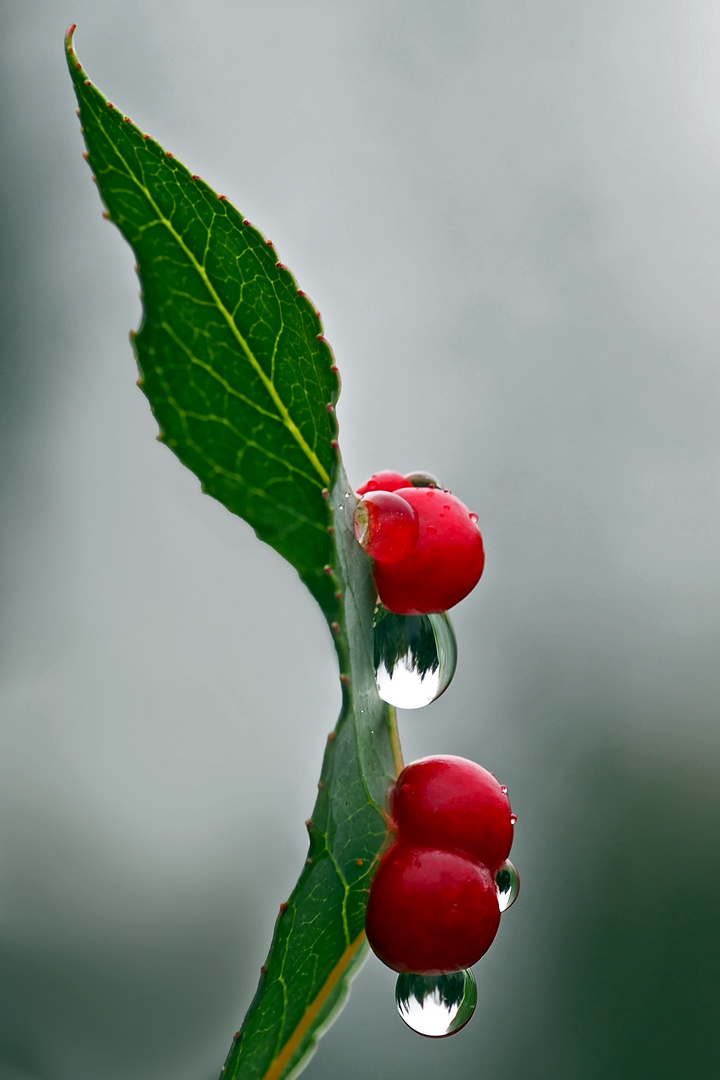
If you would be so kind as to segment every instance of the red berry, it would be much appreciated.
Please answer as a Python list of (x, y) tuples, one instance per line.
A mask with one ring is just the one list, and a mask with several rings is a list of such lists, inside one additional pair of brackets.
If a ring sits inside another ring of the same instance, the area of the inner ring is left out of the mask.
[(430, 487), (404, 487), (394, 493), (407, 501), (416, 510), (419, 531), (416, 544), (406, 556), (393, 563), (376, 563), (374, 577), (380, 600), (387, 609), (397, 614), (414, 615), (445, 611), (461, 601), (476, 585), (482, 573), (484, 562), (483, 545), (476, 518), (462, 502), (446, 491)]
[(407, 486), (407, 480), (403, 475), (393, 471), (385, 470), (372, 475), (370, 479), (363, 485), (357, 489), (357, 494), (361, 496), (371, 491), (384, 491), (391, 492), (403, 487)]
[(508, 857), (513, 838), (513, 823), (507, 794), (492, 774), (475, 762), (451, 755), (422, 758), (406, 766), (400, 774), (391, 796), (391, 813), (396, 823), (400, 840), (404, 843), (419, 844), (460, 852), (484, 864), (494, 873)]
[(416, 513), (406, 500), (390, 491), (369, 491), (359, 502), (354, 513), (354, 525), (356, 538), (368, 555), (377, 561), (392, 562), (401, 559), (411, 551), (418, 537), (418, 521)]
[(487, 951), (497, 932), (500, 914), (493, 875), (486, 867), (455, 852), (439, 850), (399, 842), (393, 846), (383, 859), (372, 882), (366, 913), (366, 930), (369, 943), (379, 959), (395, 971), (429, 975), (439, 975), (471, 967)]

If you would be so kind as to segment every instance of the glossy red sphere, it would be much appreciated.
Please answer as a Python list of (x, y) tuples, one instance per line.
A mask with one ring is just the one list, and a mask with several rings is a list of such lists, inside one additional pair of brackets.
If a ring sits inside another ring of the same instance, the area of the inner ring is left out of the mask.
[(418, 537), (413, 549), (403, 558), (390, 564), (375, 563), (374, 577), (380, 600), (387, 609), (398, 614), (414, 615), (445, 611), (461, 601), (477, 584), (484, 566), (484, 549), (476, 518), (461, 501), (442, 489), (426, 487), (406, 487), (395, 490), (395, 494), (408, 502), (417, 513)]
[(414, 547), (418, 537), (418, 521), (417, 514), (406, 500), (394, 493), (386, 491), (371, 491), (362, 497), (355, 510), (354, 525), (356, 538), (367, 554), (377, 561), (394, 562), (406, 556)]
[(486, 867), (458, 853), (411, 845), (398, 841), (382, 860), (372, 883), (366, 913), (366, 930), (369, 943), (380, 960), (395, 971), (429, 975), (439, 975), (471, 967), (487, 951), (497, 932), (500, 914), (493, 875)]
[(451, 755), (422, 758), (406, 766), (400, 774), (391, 795), (391, 813), (397, 827), (399, 839), (404, 843), (413, 843), (461, 852), (484, 864), (494, 873), (508, 857), (513, 839), (513, 825), (509, 800), (506, 792), (491, 773), (473, 761)]
[(384, 470), (372, 475), (366, 483), (357, 489), (357, 494), (361, 496), (371, 491), (385, 491), (392, 492), (399, 488), (407, 486), (407, 480), (403, 475), (393, 471), (388, 470)]

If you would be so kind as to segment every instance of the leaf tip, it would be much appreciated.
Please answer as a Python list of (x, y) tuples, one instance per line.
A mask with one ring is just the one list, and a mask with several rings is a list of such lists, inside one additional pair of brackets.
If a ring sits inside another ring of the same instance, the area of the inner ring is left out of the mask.
[(64, 41), (66, 54), (69, 62), (73, 62), (78, 70), (81, 66), (77, 60), (74, 50), (73, 38), (76, 28), (76, 24), (72, 23), (65, 32)]

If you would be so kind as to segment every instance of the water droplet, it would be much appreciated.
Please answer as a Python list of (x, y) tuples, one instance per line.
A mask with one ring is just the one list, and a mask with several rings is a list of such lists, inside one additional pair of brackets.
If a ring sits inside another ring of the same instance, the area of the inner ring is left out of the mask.
[(440, 976), (428, 976), (413, 974), (400, 974), (396, 984), (395, 998), (399, 1014), (408, 1027), (421, 1035), (432, 1038), (441, 1038), (455, 1034), (467, 1024), (474, 1012), (477, 1000), (477, 987), (472, 971), (466, 970)]
[(478, 519), (478, 515), (473, 512), (469, 512), (469, 519), (475, 523), (477, 523)]
[(412, 616), (397, 615), (378, 605), (375, 616), (374, 643), (376, 679), (379, 696), (386, 702), (399, 708), (414, 709), (428, 705), (444, 692), (454, 676), (457, 660), (457, 645), (454, 631), (447, 613)]
[(442, 488), (441, 484), (435, 475), (424, 471), (415, 471), (405, 475), (405, 480), (409, 486), (437, 488)]
[(517, 817), (515, 814), (511, 814), (510, 819), (510, 821), (513, 826), (515, 825), (517, 821)]
[(507, 910), (514, 902), (518, 896), (520, 885), (519, 875), (513, 863), (508, 860), (500, 867), (495, 876), (495, 880), (497, 892), (498, 902), (501, 913)]
[(503, 794), (507, 795), (508, 793), (508, 787), (505, 785), (501, 785), (501, 790)]

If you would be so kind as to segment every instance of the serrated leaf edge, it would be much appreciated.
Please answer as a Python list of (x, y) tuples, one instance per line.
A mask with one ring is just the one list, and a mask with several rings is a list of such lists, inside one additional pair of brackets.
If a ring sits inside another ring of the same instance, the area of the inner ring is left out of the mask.
[[(278, 411), (280, 420), (295, 440), (324, 485), (329, 484), (330, 476), (290, 415), (288, 408), (282, 400), (271, 378), (267, 376), (249, 345), (237, 327), (231, 313), (225, 306), (205, 271), (183, 239), (160, 209), (147, 188), (136, 179), (129, 165), (117, 148), (113, 147), (118, 157), (122, 162), (128, 177), (133, 181), (152, 207), (159, 223), (166, 227), (197, 273), (216, 307), (226, 322), (239, 347), (261, 382)], [(73, 44), (74, 24), (66, 32), (65, 44), (68, 62), (83, 76), (87, 76), (74, 50)], [(107, 101), (96, 86), (96, 91)]]

